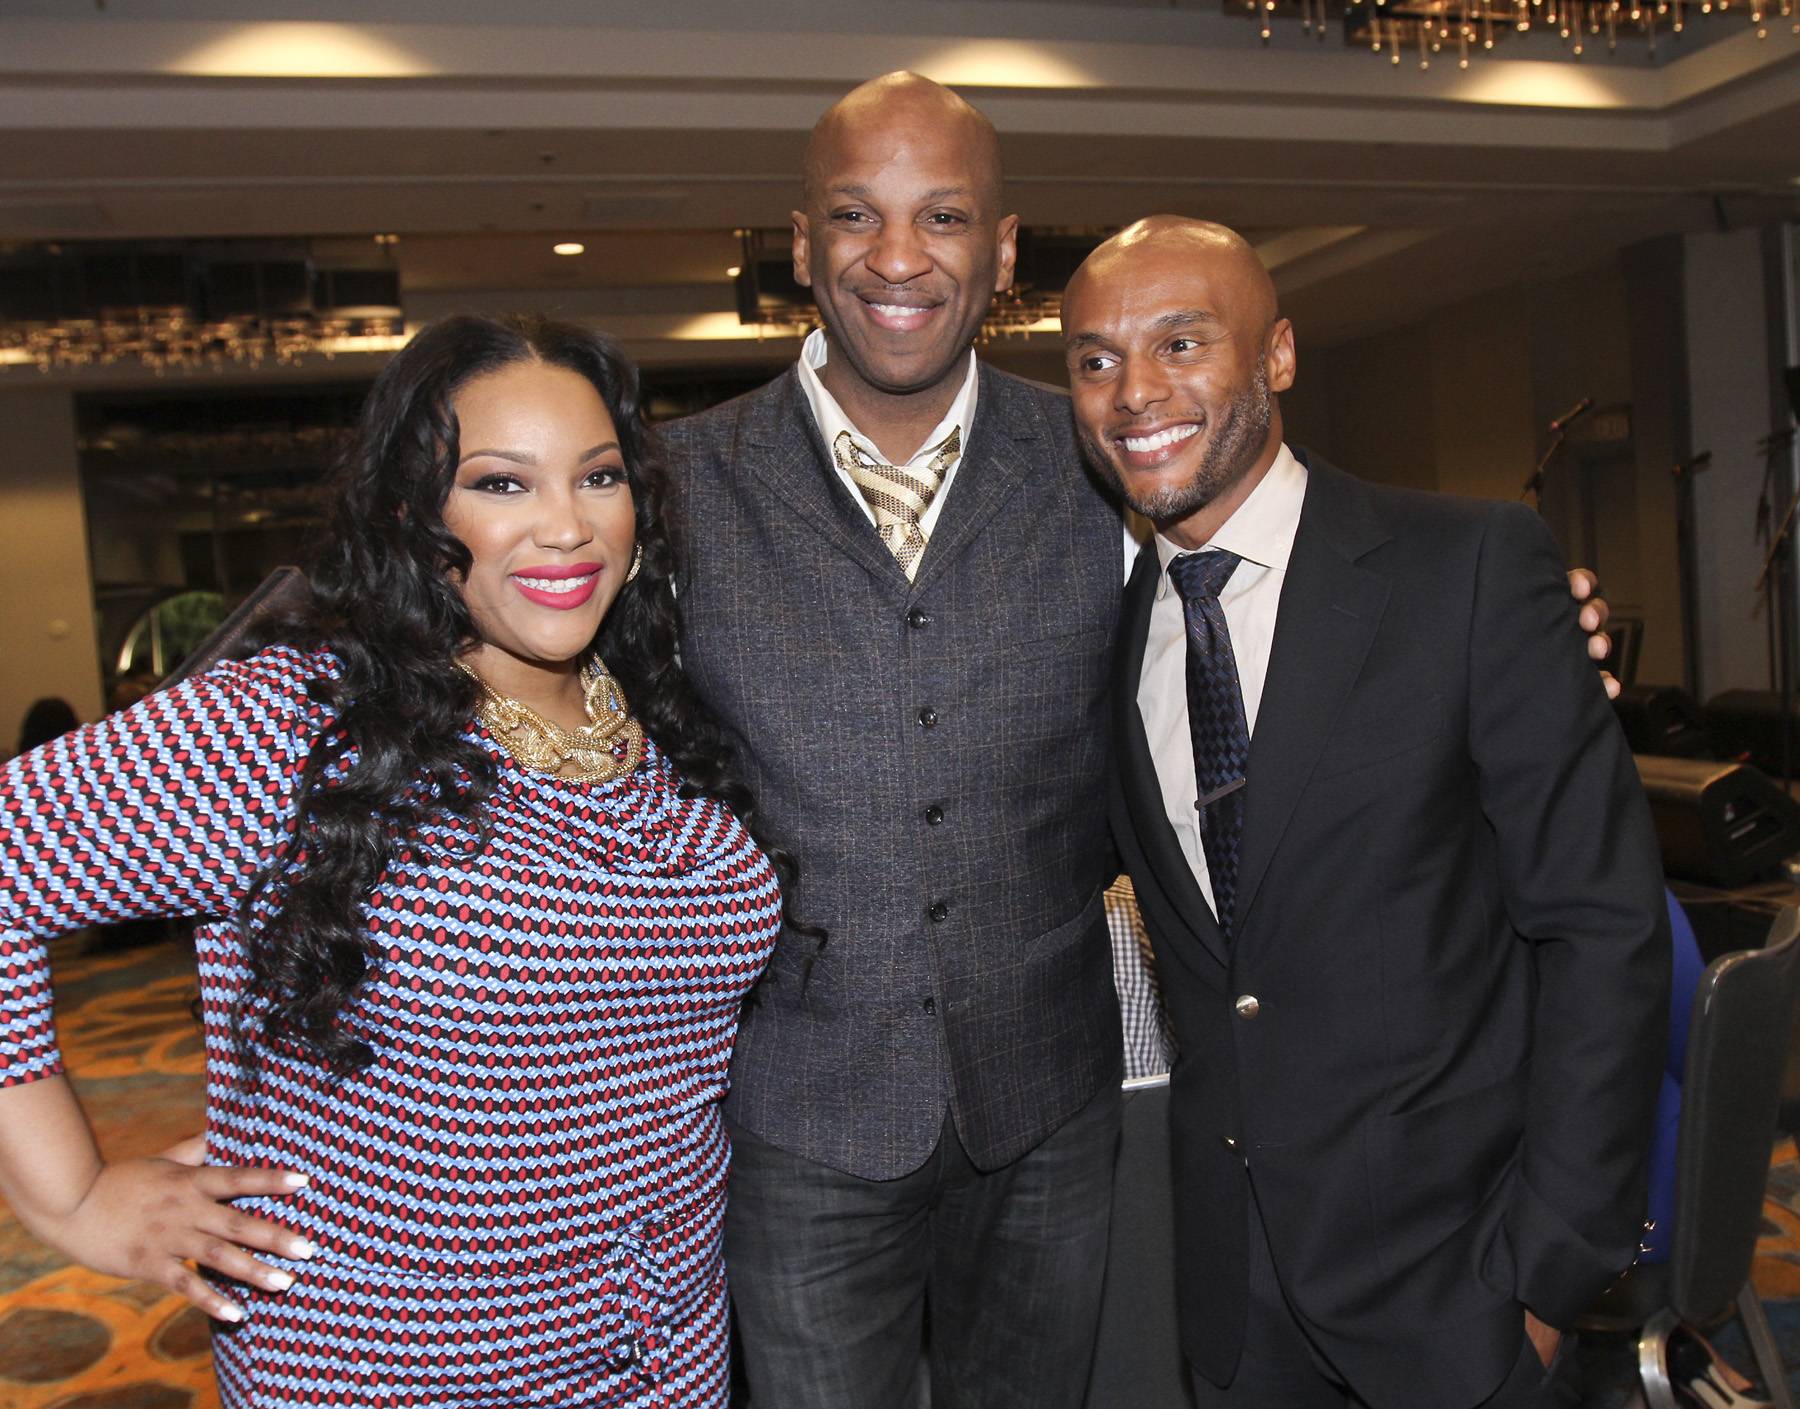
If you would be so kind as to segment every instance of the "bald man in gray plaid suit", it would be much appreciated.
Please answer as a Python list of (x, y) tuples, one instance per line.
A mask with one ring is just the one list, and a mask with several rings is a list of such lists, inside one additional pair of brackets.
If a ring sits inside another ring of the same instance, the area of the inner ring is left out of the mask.
[(681, 658), (703, 696), (733, 732), (768, 833), (796, 853), (802, 873), (792, 909), (829, 938), (787, 930), (741, 1026), (726, 1109), (735, 1146), (725, 1244), (753, 1401), (761, 1409), (896, 1409), (916, 1401), (928, 1291), (932, 1406), (1079, 1406), (1095, 1333), (1118, 1118), (1121, 1036), (1100, 893), (1112, 876), (1105, 818), (1105, 687), (1124, 574), (1120, 518), (1080, 465), (1065, 397), (979, 364), (970, 348), (993, 293), (1011, 281), (1016, 219), (1002, 214), (997, 145), (989, 123), (949, 91), (907, 74), (861, 87), (822, 118), (808, 151), (803, 211), (795, 212), (795, 273), (812, 287), (824, 325), (797, 364), (760, 391), (668, 428), (686, 547)]

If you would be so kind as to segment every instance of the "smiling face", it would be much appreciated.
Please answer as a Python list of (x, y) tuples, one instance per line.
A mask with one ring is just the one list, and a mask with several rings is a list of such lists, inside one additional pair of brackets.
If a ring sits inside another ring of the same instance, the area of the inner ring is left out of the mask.
[(961, 99), (922, 79), (897, 74), (859, 89), (822, 118), (807, 153), (806, 210), (793, 212), (795, 277), (812, 291), (832, 346), (823, 379), (847, 409), (873, 395), (907, 395), (948, 385), (951, 396), (964, 373), (963, 360), (995, 293), (1010, 286), (1016, 249), (1017, 216), (1002, 216), (997, 144), (990, 126)]
[(525, 697), (542, 690), (542, 678), (567, 676), (590, 646), (630, 567), (635, 538), (632, 496), (614, 423), (597, 389), (580, 373), (534, 360), (510, 365), (472, 379), (452, 396), (461, 457), (443, 509), (444, 526), (467, 548), (473, 561), (460, 587), (481, 643), (467, 659), (500, 692)]
[(1117, 485), (1128, 502), (1181, 546), (1200, 547), (1244, 500), (1275, 458), (1282, 437), (1276, 394), (1293, 384), (1294, 352), (1291, 325), (1275, 316), (1274, 291), (1253, 251), (1231, 232), (1193, 222), (1154, 220), (1132, 227), (1096, 251), (1071, 283), (1064, 300), (1063, 322), (1074, 409), (1083, 444), (1096, 467)]

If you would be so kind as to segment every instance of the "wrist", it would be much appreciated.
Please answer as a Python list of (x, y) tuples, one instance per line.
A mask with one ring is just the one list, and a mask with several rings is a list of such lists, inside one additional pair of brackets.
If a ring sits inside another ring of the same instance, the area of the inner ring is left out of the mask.
[(0, 1193), (24, 1227), (38, 1237), (70, 1220), (92, 1194), (104, 1166), (87, 1123), (64, 1077), (57, 1075), (0, 1091)]

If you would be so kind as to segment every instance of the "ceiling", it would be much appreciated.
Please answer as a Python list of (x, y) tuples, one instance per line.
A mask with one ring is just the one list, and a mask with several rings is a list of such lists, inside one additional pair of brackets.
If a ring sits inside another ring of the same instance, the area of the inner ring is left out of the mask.
[[(785, 227), (806, 132), (821, 109), (859, 79), (904, 66), (959, 85), (1001, 129), (1012, 203), (1028, 224), (1108, 227), (1157, 209), (1201, 214), (1255, 231), (1292, 317), (1315, 345), (1397, 325), (1473, 291), (1603, 261), (1622, 245), (1661, 234), (1795, 218), (1800, 198), (1800, 34), (1783, 18), (1758, 42), (1740, 9), (1661, 44), (1652, 64), (1634, 39), (1571, 61), (1551, 34), (1511, 38), (1461, 72), (1447, 55), (1425, 68), (1306, 38), (1284, 9), (1266, 47), (1241, 9), (1212, 0), (662, 0), (654, 6), (581, 0), (515, 0), (498, 20), (490, 3), (436, 0), (428, 23), (404, 0), (108, 0), (89, 9), (66, 0), (0, 0), (0, 242), (309, 236), (318, 250), (369, 253), (375, 233), (394, 233), (409, 315), (546, 301), (609, 324), (649, 359), (720, 361), (768, 354), (730, 315), (736, 227)], [(550, 254), (554, 239), (586, 243), (576, 259)]]

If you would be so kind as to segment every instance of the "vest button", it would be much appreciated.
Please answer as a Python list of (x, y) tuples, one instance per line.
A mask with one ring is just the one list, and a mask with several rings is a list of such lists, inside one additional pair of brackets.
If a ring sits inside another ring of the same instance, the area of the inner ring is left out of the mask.
[(949, 912), (949, 905), (943, 901), (937, 901), (930, 906), (928, 912), (929, 918), (934, 922), (941, 922), (947, 919)]
[(930, 615), (918, 608), (914, 608), (907, 613), (906, 620), (910, 628), (917, 629), (922, 629), (930, 623), (931, 619)]
[(1234, 1010), (1239, 1017), (1246, 1020), (1256, 1019), (1260, 1011), (1260, 1002), (1254, 995), (1246, 994), (1238, 997), (1234, 1003)]
[(943, 809), (937, 805), (931, 805), (924, 811), (924, 819), (929, 826), (936, 826), (942, 823), (945, 815)]
[(923, 1010), (927, 1014), (935, 1014), (935, 997), (928, 995), (922, 999), (921, 1005)]
[(935, 726), (938, 721), (938, 715), (934, 708), (927, 706), (921, 708), (918, 713), (918, 721), (922, 727), (929, 729)]

